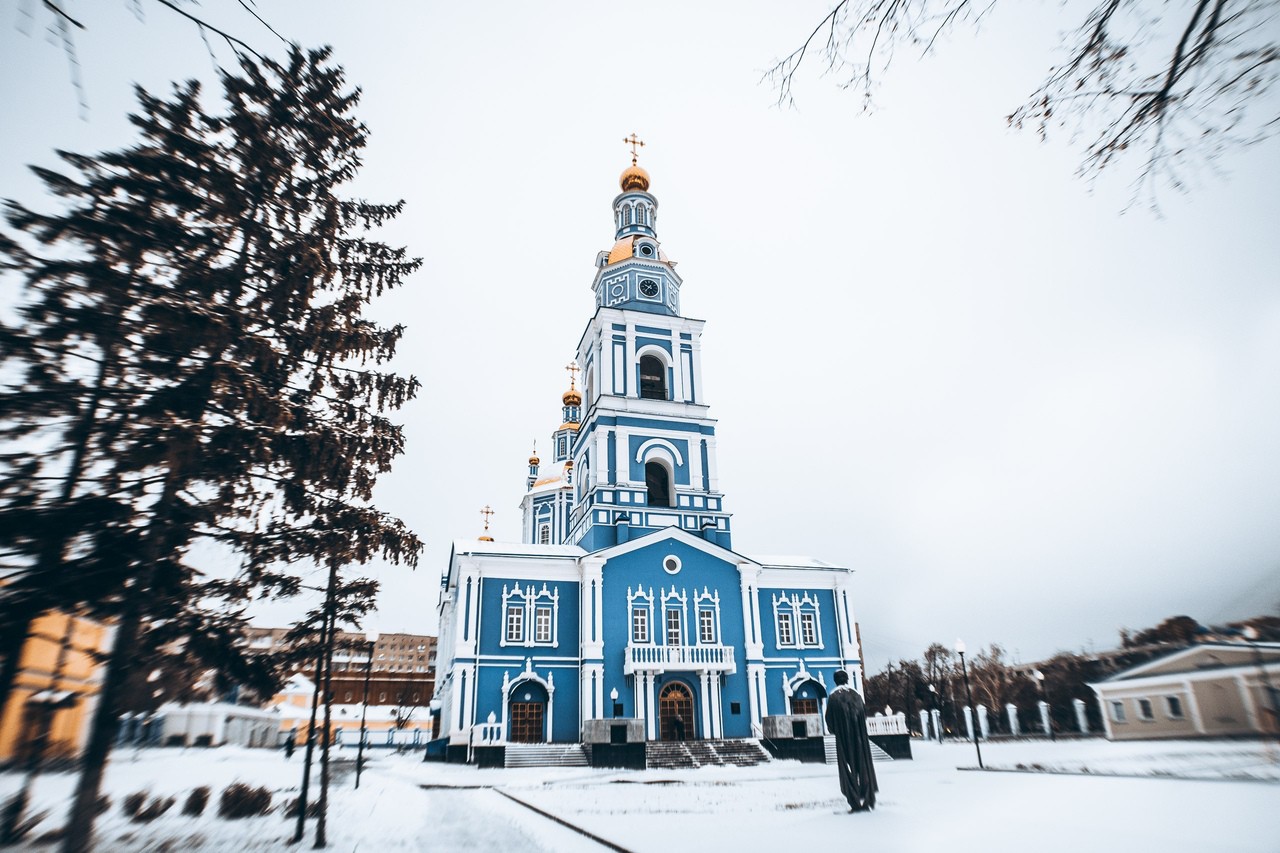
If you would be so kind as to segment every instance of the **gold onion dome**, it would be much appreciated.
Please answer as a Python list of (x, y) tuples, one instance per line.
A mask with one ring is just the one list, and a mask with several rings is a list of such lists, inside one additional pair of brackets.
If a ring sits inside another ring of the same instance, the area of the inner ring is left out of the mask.
[(562, 401), (565, 406), (580, 406), (582, 399), (580, 392), (573, 386), (562, 395)]
[(539, 465), (540, 461), (539, 457), (535, 454), (530, 457), (528, 461), (530, 465), (534, 466)]
[(644, 192), (648, 190), (650, 183), (650, 177), (647, 171), (637, 165), (633, 158), (633, 163), (620, 175), (620, 187), (625, 192), (635, 190)]

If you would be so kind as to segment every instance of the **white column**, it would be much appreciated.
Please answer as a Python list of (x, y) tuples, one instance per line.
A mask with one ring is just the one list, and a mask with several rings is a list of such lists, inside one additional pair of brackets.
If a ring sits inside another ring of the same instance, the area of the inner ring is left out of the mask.
[(1051, 731), (1051, 724), (1049, 712), (1049, 706), (1047, 702), (1041, 700), (1038, 705), (1043, 731), (1045, 735), (1050, 735)]
[(1243, 675), (1237, 674), (1234, 679), (1241, 700), (1246, 713), (1249, 727), (1253, 730), (1260, 733), (1264, 732), (1262, 725), (1262, 717), (1259, 713), (1245, 679)]
[(1005, 706), (1011, 734), (1016, 737), (1021, 735), (1016, 705), (1009, 703)]
[(646, 674), (646, 696), (649, 710), (648, 719), (648, 737), (651, 741), (657, 739), (658, 712), (655, 697), (655, 687), (654, 683), (655, 673), (651, 672)]
[(762, 718), (769, 715), (767, 689), (767, 685), (766, 670), (762, 664), (757, 670), (759, 682), (759, 698), (760, 714)]
[(979, 730), (983, 739), (989, 738), (989, 729), (988, 710), (986, 706), (979, 705), (977, 709), (979, 724)]
[(942, 742), (942, 728), (940, 711), (934, 708), (930, 713), (933, 724), (933, 729), (936, 741)]
[(703, 738), (714, 738), (711, 722), (711, 690), (707, 671), (703, 670), (698, 672), (699, 683), (700, 687), (702, 730)]
[(1082, 700), (1077, 698), (1072, 702), (1079, 731), (1083, 734), (1088, 734), (1089, 731), (1086, 708), (1086, 703)]
[(723, 702), (721, 677), (719, 673), (712, 673), (711, 680), (714, 695), (713, 714), (713, 725), (716, 738), (724, 738), (723, 719)]
[(1187, 698), (1187, 702), (1196, 731), (1200, 734), (1205, 734), (1206, 731), (1203, 720), (1193, 688), (1193, 686), (1190, 680), (1185, 680), (1182, 682)]
[(708, 487), (710, 491), (714, 492), (718, 491), (718, 467), (716, 455), (716, 442), (714, 436), (706, 436), (708, 461), (707, 470)]
[(553, 742), (554, 738), (553, 718), (554, 706), (554, 690), (553, 673), (548, 673), (547, 681), (548, 685), (548, 704), (546, 730), (546, 742)]
[(761, 725), (762, 720), (758, 680), (759, 676), (758, 671), (762, 668), (758, 665), (748, 665), (746, 670), (747, 674), (748, 697), (749, 713), (752, 726), (757, 726)]
[(975, 728), (974, 730), (973, 709), (969, 706), (964, 706), (963, 712), (966, 730), (969, 739), (972, 740), (974, 737)]
[(927, 740), (932, 739), (929, 724), (929, 711), (924, 709), (919, 711), (919, 717), (922, 737)]

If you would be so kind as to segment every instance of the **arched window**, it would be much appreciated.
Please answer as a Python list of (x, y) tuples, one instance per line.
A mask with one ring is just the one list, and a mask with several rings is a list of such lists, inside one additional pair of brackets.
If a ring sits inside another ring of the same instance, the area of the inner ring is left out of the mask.
[(547, 545), (545, 544), (550, 544), (550, 525), (546, 524), (542, 524), (540, 529), (539, 540), (540, 544)]
[(640, 398), (668, 400), (666, 376), (667, 371), (661, 359), (652, 355), (645, 355), (640, 358)]
[(648, 497), (648, 506), (672, 507), (671, 498), (671, 485), (669, 473), (663, 465), (656, 461), (648, 461), (645, 466), (645, 474)]

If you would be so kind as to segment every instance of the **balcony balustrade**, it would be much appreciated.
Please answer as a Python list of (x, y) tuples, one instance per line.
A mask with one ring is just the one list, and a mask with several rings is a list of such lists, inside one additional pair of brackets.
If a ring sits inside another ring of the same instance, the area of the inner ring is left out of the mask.
[(707, 644), (670, 646), (662, 645), (627, 645), (624, 661), (624, 673), (629, 674), (639, 671), (702, 671), (733, 673), (736, 669), (733, 646)]

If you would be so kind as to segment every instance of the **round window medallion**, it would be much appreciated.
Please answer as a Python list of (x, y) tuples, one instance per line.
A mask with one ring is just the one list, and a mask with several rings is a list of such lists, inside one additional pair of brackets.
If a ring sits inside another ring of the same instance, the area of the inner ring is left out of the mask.
[(652, 246), (646, 245), (641, 245), (641, 253), (646, 256), (650, 256), (653, 254), (653, 250)]
[(669, 555), (663, 559), (663, 567), (666, 572), (670, 574), (675, 574), (679, 572), (681, 568), (681, 561), (677, 556)]
[(526, 692), (523, 696), (523, 700), (525, 701), (529, 701), (533, 698), (532, 697), (531, 693)]

